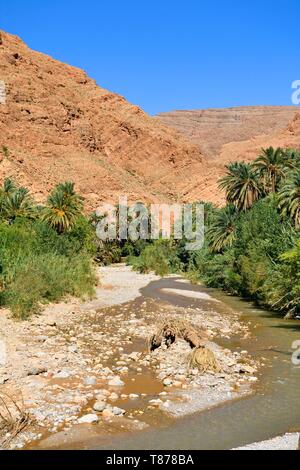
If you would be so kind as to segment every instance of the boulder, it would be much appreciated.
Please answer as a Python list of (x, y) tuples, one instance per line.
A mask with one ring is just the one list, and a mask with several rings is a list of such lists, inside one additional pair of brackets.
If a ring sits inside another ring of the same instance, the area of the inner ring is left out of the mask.
[(101, 401), (97, 401), (93, 406), (94, 411), (99, 412), (103, 412), (107, 406), (107, 404), (105, 402)]

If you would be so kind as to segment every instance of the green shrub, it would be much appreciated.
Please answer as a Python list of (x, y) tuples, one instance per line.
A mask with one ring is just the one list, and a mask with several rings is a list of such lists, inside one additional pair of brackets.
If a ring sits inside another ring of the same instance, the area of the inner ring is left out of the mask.
[(138, 257), (130, 257), (129, 262), (134, 267), (132, 268), (142, 273), (147, 273), (153, 271), (158, 275), (163, 276), (173, 272), (178, 272), (182, 270), (182, 265), (176, 251), (176, 244), (168, 240), (158, 240), (151, 244), (147, 245)]
[(82, 256), (70, 258), (54, 254), (46, 254), (24, 258), (14, 272), (14, 277), (6, 287), (0, 298), (2, 303), (11, 309), (15, 317), (22, 319), (27, 318), (30, 314), (38, 312), (41, 303), (52, 302), (58, 301), (67, 295), (71, 295), (83, 298), (92, 296), (95, 279), (89, 258)]
[(23, 319), (38, 311), (41, 303), (60, 300), (67, 295), (82, 297), (92, 295), (95, 279), (91, 260), (90, 247), (90, 238), (89, 231), (82, 221), (80, 226), (74, 229), (75, 233), (71, 233), (59, 235), (43, 222), (18, 219), (13, 225), (0, 224), (0, 305), (8, 306), (16, 317)]
[(281, 311), (292, 317), (300, 313), (300, 240), (297, 240), (295, 246), (290, 250), (286, 252), (280, 257), (281, 263), (276, 268), (273, 273), (273, 276), (266, 281), (264, 288), (265, 297), (269, 305), (273, 308)]
[[(211, 244), (210, 237), (206, 237), (204, 248), (191, 254), (188, 269), (188, 277), (194, 281), (200, 280), (210, 287), (221, 288), (231, 293), (250, 298), (263, 305), (268, 307), (274, 304), (274, 298), (272, 302), (266, 287), (275, 276), (279, 277), (278, 270), (282, 263), (281, 254), (292, 247), (297, 233), (293, 228), (290, 221), (281, 217), (277, 208), (276, 199), (273, 195), (255, 203), (251, 210), (239, 213), (237, 217), (233, 244), (221, 253), (215, 253)], [(213, 216), (209, 222), (208, 226), (210, 230), (216, 220)]]
[(122, 251), (118, 243), (113, 241), (110, 241), (104, 242), (98, 239), (97, 244), (95, 259), (97, 263), (98, 264), (102, 266), (106, 266), (113, 263), (117, 263), (121, 261)]
[(188, 278), (194, 281), (203, 281), (208, 287), (221, 288), (232, 293), (238, 293), (240, 285), (240, 276), (235, 270), (234, 259), (232, 249), (222, 254), (218, 253), (214, 253), (211, 251), (206, 243), (203, 248), (192, 255), (188, 268)]

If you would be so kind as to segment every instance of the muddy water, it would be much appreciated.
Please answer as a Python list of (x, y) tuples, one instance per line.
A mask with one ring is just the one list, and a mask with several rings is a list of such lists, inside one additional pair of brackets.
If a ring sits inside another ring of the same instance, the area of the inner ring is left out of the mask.
[[(141, 291), (144, 298), (150, 298), (178, 306), (199, 307), (215, 310), (225, 315), (230, 315), (234, 312), (240, 312), (242, 321), (251, 323), (252, 338), (246, 339), (236, 337), (223, 341), (222, 345), (234, 350), (247, 350), (254, 356), (260, 358), (265, 365), (261, 370), (258, 384), (254, 395), (199, 413), (173, 421), (171, 425), (163, 428), (157, 428), (133, 434), (126, 437), (116, 437), (104, 443), (102, 448), (124, 449), (227, 449), (270, 438), (287, 431), (300, 429), (300, 367), (293, 366), (291, 359), (293, 342), (300, 339), (300, 322), (284, 320), (271, 313), (253, 308), (252, 304), (225, 295), (221, 292), (203, 287), (180, 283), (175, 277), (153, 282)], [(164, 291), (172, 288), (208, 294), (221, 302), (208, 302), (204, 300), (190, 298)]]

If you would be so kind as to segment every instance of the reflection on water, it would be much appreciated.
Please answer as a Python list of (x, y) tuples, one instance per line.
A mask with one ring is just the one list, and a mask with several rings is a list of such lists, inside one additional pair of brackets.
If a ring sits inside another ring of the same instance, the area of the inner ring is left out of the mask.
[[(229, 316), (233, 312), (239, 312), (243, 321), (250, 322), (252, 337), (245, 339), (237, 337), (222, 341), (223, 346), (236, 350), (248, 350), (250, 354), (261, 359), (265, 365), (260, 372), (255, 395), (197, 414), (182, 418), (166, 428), (159, 428), (126, 437), (113, 439), (105, 448), (122, 449), (227, 449), (269, 438), (287, 431), (300, 429), (300, 367), (293, 365), (291, 359), (293, 342), (300, 339), (300, 322), (283, 319), (275, 314), (254, 308), (252, 304), (226, 295), (218, 291), (201, 286), (193, 286), (178, 282), (175, 277), (153, 282), (141, 291), (143, 296), (161, 300), (179, 306), (208, 308)], [(221, 301), (212, 306), (208, 301), (176, 295), (161, 289), (185, 289), (208, 294)]]

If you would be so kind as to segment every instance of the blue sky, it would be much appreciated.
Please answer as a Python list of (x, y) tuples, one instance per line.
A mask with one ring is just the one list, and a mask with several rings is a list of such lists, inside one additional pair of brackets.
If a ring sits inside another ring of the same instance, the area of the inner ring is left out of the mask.
[(189, 109), (246, 105), (291, 105), (291, 82), (300, 78), (299, 58), (300, 52), (300, 0), (218, 0), (212, 1), (190, 0), (81, 0), (0, 0), (0, 28), (20, 36), (31, 48), (47, 53), (60, 60), (82, 68), (103, 87), (119, 93), (151, 114), (174, 109)]

